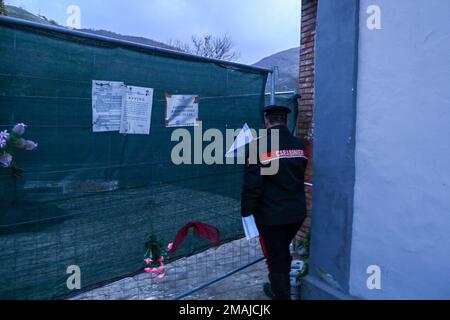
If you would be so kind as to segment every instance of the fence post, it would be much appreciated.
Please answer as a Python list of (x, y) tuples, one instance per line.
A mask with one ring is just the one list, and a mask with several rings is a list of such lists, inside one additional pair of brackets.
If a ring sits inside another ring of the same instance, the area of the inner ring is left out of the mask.
[(275, 105), (276, 86), (276, 83), (278, 78), (279, 68), (278, 66), (274, 66), (272, 69), (271, 76), (271, 92), (270, 105)]

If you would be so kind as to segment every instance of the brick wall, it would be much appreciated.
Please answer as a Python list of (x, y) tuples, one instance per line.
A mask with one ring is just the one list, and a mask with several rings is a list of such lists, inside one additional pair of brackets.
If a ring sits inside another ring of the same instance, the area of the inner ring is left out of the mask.
[[(313, 176), (312, 172), (313, 162), (312, 156), (313, 146), (313, 133), (314, 87), (314, 63), (316, 26), (317, 8), (317, 4), (318, 0), (302, 0), (301, 25), (301, 39), (300, 62), (300, 69), (299, 92), (301, 96), (299, 100), (299, 104), (298, 133), (299, 137), (306, 146), (310, 155), (310, 160), (306, 175), (306, 181), (313, 184)], [(308, 217), (298, 234), (296, 240), (300, 241), (304, 240), (311, 226), (312, 204), (312, 187), (306, 187), (306, 192), (308, 211)]]

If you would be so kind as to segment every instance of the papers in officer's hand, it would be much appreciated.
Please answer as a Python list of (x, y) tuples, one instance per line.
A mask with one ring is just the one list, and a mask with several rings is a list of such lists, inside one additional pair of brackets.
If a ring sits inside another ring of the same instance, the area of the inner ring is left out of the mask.
[(250, 240), (259, 236), (259, 232), (256, 225), (255, 220), (253, 215), (251, 215), (251, 216), (243, 218), (242, 217), (243, 226), (245, 234), (247, 240)]
[(251, 142), (255, 140), (255, 138), (252, 133), (251, 129), (249, 127), (246, 123), (236, 139), (230, 149), (226, 154), (225, 156), (228, 158), (233, 158), (238, 156), (237, 152), (239, 148), (251, 143)]

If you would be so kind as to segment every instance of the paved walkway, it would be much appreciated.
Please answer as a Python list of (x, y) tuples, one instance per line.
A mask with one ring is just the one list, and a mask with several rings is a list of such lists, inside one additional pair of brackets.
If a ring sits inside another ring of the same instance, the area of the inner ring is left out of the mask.
[[(248, 241), (244, 239), (226, 244), (217, 249), (211, 249), (196, 255), (178, 260), (167, 266), (167, 278), (163, 281), (155, 280), (149, 275), (144, 273), (112, 283), (103, 287), (87, 292), (74, 298), (78, 300), (166, 300), (174, 298), (193, 289), (228, 273), (240, 267), (248, 264), (262, 257), (260, 246), (257, 240)], [(267, 269), (264, 261), (197, 292), (185, 298), (186, 300), (267, 300), (262, 290), (263, 283), (267, 281)]]
[(267, 270), (265, 262), (263, 261), (222, 281), (217, 283), (186, 298), (183, 300), (268, 300), (262, 290), (263, 283), (268, 281), (266, 276)]

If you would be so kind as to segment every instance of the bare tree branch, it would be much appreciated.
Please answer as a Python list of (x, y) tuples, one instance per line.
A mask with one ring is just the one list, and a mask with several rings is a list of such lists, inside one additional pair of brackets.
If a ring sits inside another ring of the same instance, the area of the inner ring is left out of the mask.
[(209, 58), (230, 61), (234, 61), (239, 59), (240, 54), (234, 50), (234, 45), (231, 39), (227, 36), (219, 37), (215, 37), (211, 35), (197, 36), (191, 36), (191, 43), (184, 43), (178, 40), (174, 41), (170, 40), (168, 44), (169, 45), (183, 52)]

